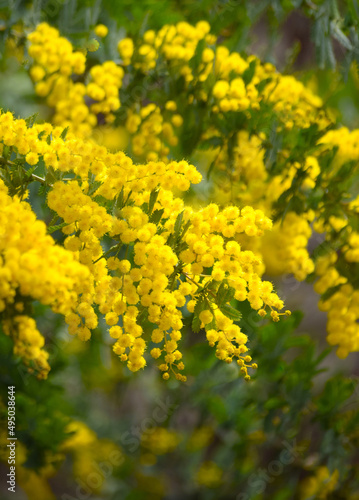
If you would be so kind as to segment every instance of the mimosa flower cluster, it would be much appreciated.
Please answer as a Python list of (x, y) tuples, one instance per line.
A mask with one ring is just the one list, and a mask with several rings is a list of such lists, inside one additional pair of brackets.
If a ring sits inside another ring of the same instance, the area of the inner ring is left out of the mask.
[[(119, 41), (117, 47), (121, 60), (117, 67), (117, 81), (110, 84), (109, 93), (100, 76), (103, 61), (86, 73), (86, 57), (80, 64), (66, 63), (65, 73), (80, 71), (85, 75), (87, 98), (81, 100), (91, 118), (80, 133), (77, 119), (88, 114), (84, 109), (73, 118), (66, 112), (59, 114), (57, 100), (47, 102), (55, 109), (55, 123), (70, 127), (78, 133), (101, 137), (101, 127), (93, 128), (103, 119), (125, 127), (126, 134), (118, 127), (118, 145), (123, 144), (123, 136), (130, 137), (128, 149), (134, 160), (170, 163), (180, 149), (197, 160), (209, 180), (210, 197), (220, 206), (251, 206), (275, 221), (273, 231), (254, 237), (244, 232), (235, 236), (236, 241), (245, 251), (250, 251), (264, 264), (255, 268), (259, 276), (266, 270), (272, 274), (291, 273), (300, 281), (315, 273), (314, 255), (310, 255), (307, 244), (315, 231), (324, 232), (328, 249), (340, 249), (340, 256), (334, 267), (355, 293), (358, 287), (353, 278), (355, 271), (343, 275), (343, 261), (353, 268), (358, 261), (358, 233), (354, 220), (358, 212), (355, 195), (349, 188), (356, 171), (354, 163), (358, 158), (358, 132), (342, 127), (337, 129), (319, 96), (310, 88), (292, 76), (279, 74), (271, 64), (263, 63), (253, 56), (244, 57), (222, 45), (210, 32), (210, 25), (204, 20), (193, 26), (185, 22), (165, 26), (158, 31), (148, 30), (135, 40), (127, 37)], [(39, 65), (47, 72), (52, 63), (47, 56), (41, 56), (41, 46), (48, 47), (50, 38), (59, 41), (59, 32), (42, 23), (29, 37), (29, 54), (35, 61), (29, 72), (34, 73)], [(342, 356), (358, 348), (357, 319), (350, 320), (351, 329), (340, 335), (332, 336), (329, 317), (328, 330), (330, 343), (339, 346), (338, 354)], [(143, 82), (141, 97), (128, 99), (126, 91)], [(64, 46), (71, 62), (77, 53), (68, 42)], [(68, 109), (72, 110), (75, 99), (63, 92)], [(63, 76), (56, 62), (53, 75), (54, 83)], [(326, 288), (320, 284), (317, 290), (323, 290), (323, 304), (333, 286)], [(182, 178), (178, 186), (184, 192), (189, 180)], [(117, 115), (121, 100), (126, 103), (125, 110)], [(204, 267), (197, 255), (194, 269)], [(344, 310), (335, 312), (346, 322)], [(102, 181), (99, 165), (95, 174)], [(151, 86), (152, 77), (157, 83)], [(126, 85), (122, 86), (124, 74)]]
[(67, 453), (72, 456), (73, 464), (73, 475), (81, 481), (87, 487), (91, 487), (91, 492), (100, 494), (106, 482), (106, 478), (103, 474), (99, 474), (96, 483), (88, 480), (98, 469), (94, 468), (94, 463), (103, 463), (108, 464), (109, 474), (114, 470), (118, 469), (125, 462), (125, 457), (121, 449), (114, 442), (104, 438), (99, 438), (95, 432), (88, 427), (84, 422), (73, 420), (66, 426), (66, 431), (70, 436), (63, 441), (60, 449), (64, 459)]
[[(245, 57), (222, 46), (210, 32), (210, 25), (204, 21), (194, 26), (184, 22), (165, 26), (157, 32), (150, 30), (136, 40), (128, 38), (119, 41), (118, 48), (122, 61), (118, 69), (127, 74), (129, 89), (132, 80), (142, 73), (144, 79), (153, 72), (164, 75), (170, 85), (163, 85), (161, 100), (151, 86), (144, 85), (146, 105), (139, 100), (129, 101), (122, 122), (130, 136), (129, 150), (137, 161), (161, 161), (167, 165), (179, 146), (200, 158), (200, 163), (207, 163), (208, 175), (212, 182), (212, 198), (222, 205), (252, 206), (263, 211), (268, 218), (278, 218), (272, 232), (255, 238), (237, 234), (236, 241), (245, 249), (252, 252), (265, 264), (255, 270), (260, 276), (266, 268), (272, 274), (291, 273), (299, 280), (305, 279), (314, 272), (315, 266), (307, 247), (313, 231), (326, 231), (327, 245), (342, 248), (343, 259), (352, 266), (358, 261), (358, 237), (350, 222), (356, 213), (353, 196), (341, 182), (344, 167), (357, 159), (357, 132), (343, 128), (326, 132), (333, 125), (323, 107), (321, 99), (311, 90), (293, 77), (280, 75), (271, 64), (263, 64), (253, 56)], [(339, 356), (357, 349), (357, 340), (348, 334), (329, 338), (339, 340)], [(342, 190), (334, 206), (329, 200), (317, 203), (322, 196), (321, 190), (335, 185)], [(90, 114), (107, 113), (90, 101), (88, 108)], [(61, 118), (58, 122), (76, 130), (77, 124)], [(49, 26), (43, 24), (33, 33), (52, 32)], [(346, 278), (355, 291), (357, 287), (349, 274)], [(350, 182), (354, 169), (344, 172)], [(202, 147), (208, 148), (208, 153), (199, 152)], [(91, 98), (100, 99), (100, 91)], [(342, 257), (334, 267), (341, 267)], [(125, 90), (118, 81), (120, 93)], [(332, 163), (327, 168), (330, 153)], [(351, 324), (356, 331), (356, 319)], [(91, 71), (88, 78), (93, 78)]]
[[(289, 189), (300, 165), (294, 163), (284, 175), (270, 176), (265, 165), (265, 153), (264, 142), (266, 138), (264, 134), (250, 136), (247, 131), (242, 130), (237, 135), (233, 150), (232, 169), (228, 169), (229, 159), (227, 147), (219, 147), (213, 152), (220, 181), (216, 187), (216, 199), (220, 200), (223, 204), (244, 202), (260, 208), (270, 217), (273, 215), (273, 205), (284, 192)], [(255, 245), (252, 249), (261, 255), (264, 261), (266, 271), (272, 275), (291, 273), (300, 281), (304, 280), (314, 269), (314, 264), (308, 253), (307, 246), (312, 233), (310, 223), (314, 217), (313, 211), (299, 215), (289, 210), (283, 219), (275, 224), (272, 231), (264, 235), (262, 239), (254, 241)], [(305, 186), (311, 185), (319, 172), (318, 161), (313, 157), (307, 157), (305, 167), (308, 174), (304, 181)], [(212, 136), (213, 131), (206, 133), (206, 139)]]
[[(149, 30), (144, 33), (143, 38), (136, 48), (131, 38), (125, 38), (118, 43), (118, 51), (123, 60), (124, 65), (132, 64), (134, 68), (139, 69), (145, 72), (155, 68), (159, 57), (164, 57), (169, 63), (170, 68), (177, 72), (184, 77), (187, 82), (193, 81), (193, 77), (190, 65), (188, 63), (194, 55), (198, 44), (201, 40), (206, 41), (208, 45), (215, 43), (216, 37), (210, 34), (210, 26), (208, 22), (204, 21), (199, 21), (195, 27), (186, 22), (180, 22), (175, 25), (166, 25), (157, 32), (153, 30)], [(210, 72), (214, 57), (214, 52), (209, 47), (202, 58), (202, 62), (199, 69), (206, 74)]]
[(36, 82), (35, 89), (38, 95), (46, 98), (48, 105), (55, 109), (55, 114), (52, 123), (64, 126), (72, 125), (73, 130), (80, 136), (89, 136), (93, 128), (97, 123), (97, 114), (102, 113), (108, 123), (114, 120), (113, 111), (117, 110), (120, 106), (118, 95), (124, 73), (113, 61), (107, 61), (100, 65), (96, 65), (91, 68), (87, 84), (72, 79), (72, 75), (84, 75), (86, 68), (86, 58), (83, 52), (74, 50), (70, 42), (59, 34), (58, 30), (43, 22), (27, 37), (30, 42), (29, 55), (35, 60), (30, 70), (30, 74), (34, 82)]
[(37, 300), (50, 307), (55, 313), (68, 314), (76, 303), (77, 295), (89, 285), (89, 278), (90, 274), (87, 268), (79, 263), (73, 254), (54, 244), (54, 240), (47, 234), (45, 222), (38, 220), (28, 204), (16, 197), (10, 197), (3, 182), (0, 178), (0, 203), (1, 207), (0, 218), (1, 231), (0, 238), (0, 311), (3, 329), (7, 335), (11, 335), (14, 341), (14, 354), (21, 357), (30, 370), (37, 373), (40, 378), (45, 378), (50, 368), (48, 362), (48, 355), (43, 348), (45, 341), (43, 337), (37, 329), (35, 321), (30, 317), (26, 307), (28, 299)]
[(336, 490), (339, 478), (339, 472), (336, 468), (332, 473), (327, 466), (320, 466), (315, 470), (314, 474), (307, 478), (303, 480), (300, 486), (300, 496), (301, 500), (308, 500), (311, 498), (316, 497), (320, 499), (326, 499), (332, 492)]
[[(30, 73), (36, 85), (36, 92), (47, 99), (48, 104), (55, 109), (54, 123), (64, 126), (71, 125), (78, 135), (88, 136), (99, 121), (95, 118), (100, 112), (110, 124), (115, 118), (114, 112), (120, 108), (119, 94), (124, 74), (133, 68), (145, 74), (155, 69), (162, 70), (163, 60), (170, 78), (183, 78), (186, 83), (185, 104), (193, 105), (194, 100), (208, 103), (213, 114), (243, 111), (249, 109), (257, 113), (270, 102), (284, 126), (288, 128), (294, 126), (306, 127), (318, 122), (322, 128), (329, 123), (322, 111), (318, 111), (321, 105), (321, 100), (294, 78), (280, 75), (271, 64), (262, 64), (253, 55), (244, 60), (238, 53), (230, 53), (226, 46), (216, 45), (216, 37), (210, 33), (210, 25), (204, 20), (193, 26), (185, 22), (165, 26), (157, 32), (150, 30), (146, 31), (137, 46), (129, 37), (118, 42), (118, 50), (122, 60), (122, 67), (107, 61), (90, 69), (86, 85), (79, 82), (74, 83), (70, 74), (86, 75), (86, 58), (83, 52), (74, 50), (70, 42), (59, 35), (58, 30), (43, 22), (27, 37), (30, 43), (29, 54), (34, 61)], [(155, 126), (147, 125), (154, 135), (150, 141), (142, 140), (142, 135), (134, 138), (135, 154), (138, 149), (146, 145), (147, 153), (158, 153), (158, 136), (161, 131)], [(136, 133), (139, 125), (150, 113), (133, 105), (127, 111), (129, 132)], [(171, 125), (178, 127), (184, 118), (177, 112), (164, 128), (162, 140), (173, 136)], [(205, 43), (197, 65), (191, 64), (200, 43)], [(174, 100), (172, 108), (165, 103), (156, 112), (161, 114), (167, 110), (175, 111), (177, 106)], [(176, 146), (176, 140), (172, 138), (169, 145)]]
[[(149, 466), (156, 464), (160, 456), (178, 450), (179, 446), (185, 443), (187, 452), (195, 452), (208, 446), (213, 436), (213, 429), (209, 427), (201, 427), (195, 430), (189, 435), (174, 429), (168, 429), (164, 427), (156, 427), (144, 432), (141, 436), (141, 441), (142, 453), (140, 459), (141, 464)], [(222, 483), (223, 471), (214, 461), (204, 460), (195, 471), (193, 479), (200, 485), (210, 488), (218, 487)]]
[(171, 452), (176, 449), (182, 438), (179, 433), (174, 430), (168, 429), (164, 427), (155, 427), (146, 432), (141, 435), (141, 445), (146, 452), (147, 452), (145, 456), (148, 460), (149, 456), (148, 455), (150, 451), (152, 460), (156, 461), (156, 456), (163, 455)]
[(153, 103), (143, 106), (139, 113), (135, 113), (130, 110), (125, 125), (127, 130), (132, 136), (131, 144), (133, 155), (140, 160), (144, 158), (148, 161), (161, 159), (160, 160), (166, 162), (171, 148), (178, 144), (178, 138), (175, 133), (174, 127), (181, 127), (184, 119), (178, 114), (174, 113), (177, 108), (174, 101), (168, 101), (165, 106), (166, 112), (162, 114), (160, 108)]
[(353, 287), (347, 277), (341, 275), (335, 267), (338, 257), (334, 251), (317, 260), (316, 273), (319, 277), (314, 287), (318, 293), (324, 294), (331, 289), (335, 292), (328, 297), (321, 300), (319, 304), (320, 309), (328, 312), (327, 337), (329, 344), (334, 345), (339, 345), (337, 352), (338, 357), (344, 358), (351, 352), (359, 350), (359, 291)]
[[(145, 351), (151, 342), (150, 356), (157, 359), (165, 380), (173, 373), (178, 380), (185, 380), (180, 342), (182, 334), (184, 308), (194, 315), (193, 329), (205, 328), (210, 346), (216, 346), (216, 356), (229, 363), (236, 359), (245, 378), (249, 379), (247, 367), (257, 367), (246, 353), (247, 337), (236, 323), (241, 316), (230, 302), (248, 300), (252, 308), (264, 316), (268, 313), (277, 322), (283, 303), (276, 294), (271, 283), (262, 281), (257, 272), (260, 261), (251, 251), (243, 250), (237, 241), (243, 234), (251, 238), (259, 236), (271, 227), (271, 222), (261, 210), (231, 206), (221, 210), (215, 203), (197, 211), (185, 205), (174, 193), (188, 190), (190, 184), (200, 182), (201, 176), (194, 166), (185, 161), (157, 162), (136, 165), (122, 152), (112, 154), (94, 142), (78, 139), (70, 131), (65, 139), (63, 131), (48, 124), (28, 126), (24, 120), (16, 120), (10, 113), (0, 114), (0, 139), (3, 145), (2, 167), (7, 173), (7, 182), (12, 189), (17, 180), (11, 165), (19, 165), (27, 182), (38, 181), (48, 188), (47, 203), (66, 238), (62, 249), (46, 231), (45, 223), (36, 219), (26, 203), (6, 195), (3, 183), (5, 226), (8, 232), (3, 241), (4, 266), (11, 268), (3, 300), (20, 307), (15, 296), (36, 299), (65, 316), (70, 332), (87, 341), (97, 326), (99, 314), (103, 316), (109, 328), (109, 335), (116, 340), (113, 349), (133, 372), (143, 368), (147, 362)], [(14, 219), (18, 220), (13, 252), (9, 252)], [(10, 264), (8, 255), (15, 259), (17, 268)], [(103, 248), (105, 236), (108, 248)]]

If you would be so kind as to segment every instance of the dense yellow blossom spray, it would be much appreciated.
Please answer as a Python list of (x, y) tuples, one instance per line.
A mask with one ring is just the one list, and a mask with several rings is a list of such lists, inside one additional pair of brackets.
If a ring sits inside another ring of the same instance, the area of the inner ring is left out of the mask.
[[(292, 76), (279, 74), (271, 64), (263, 63), (253, 56), (244, 57), (219, 43), (205, 20), (193, 26), (185, 22), (163, 26), (159, 31), (148, 30), (136, 39), (126, 37), (118, 42), (119, 65), (106, 60), (86, 71), (86, 57), (60, 36), (57, 30), (42, 22), (28, 37), (31, 62), (30, 74), (35, 82), (36, 91), (54, 110), (54, 122), (62, 126), (68, 126), (80, 137), (106, 138), (110, 124), (114, 121), (119, 145), (128, 142), (128, 149), (134, 160), (140, 163), (160, 161), (167, 165), (181, 151), (197, 159), (209, 182), (211, 200), (222, 206), (253, 207), (275, 221), (273, 231), (261, 235), (250, 229), (235, 238), (242, 249), (251, 250), (264, 264), (255, 270), (260, 276), (265, 270), (272, 275), (290, 273), (298, 280), (319, 278), (316, 288), (322, 295), (321, 308), (330, 311), (333, 299), (341, 304), (341, 292), (354, 298), (340, 312), (328, 314), (328, 343), (338, 346), (338, 355), (343, 358), (350, 352), (358, 350), (359, 329), (356, 302), (357, 285), (354, 279), (358, 257), (355, 193), (350, 191), (355, 173), (354, 162), (358, 160), (357, 131), (351, 132), (344, 127), (334, 130), (335, 124), (323, 106), (323, 101), (301, 82)], [(337, 261), (332, 265), (340, 279), (329, 280), (325, 287), (315, 264), (317, 253), (330, 255), (333, 250), (339, 250)], [(309, 239), (317, 236), (314, 232), (325, 233), (325, 247), (311, 254), (308, 249)], [(178, 186), (183, 193), (189, 188), (189, 178), (177, 178)], [(141, 95), (137, 100), (131, 93), (131, 85), (141, 85)], [(94, 30), (100, 38), (106, 36), (106, 29), (100, 26)], [(31, 151), (28, 156), (29, 164), (36, 165), (37, 155)], [(95, 175), (100, 175), (101, 165), (97, 164)], [(85, 83), (75, 82), (79, 73)], [(340, 284), (347, 287), (342, 291), (337, 288)], [(126, 74), (127, 87), (122, 85)]]
[[(146, 366), (145, 352), (151, 340), (154, 345), (149, 354), (158, 361), (165, 380), (172, 374), (184, 381), (182, 355), (179, 349), (184, 311), (194, 313), (193, 330), (205, 328), (210, 346), (216, 346), (216, 356), (227, 362), (237, 359), (243, 373), (248, 378), (247, 367), (251, 359), (246, 353), (247, 337), (236, 323), (241, 316), (230, 302), (248, 300), (252, 308), (264, 314), (267, 307), (275, 321), (283, 304), (273, 290), (271, 283), (262, 281), (257, 271), (260, 261), (251, 251), (243, 250), (237, 240), (243, 234), (254, 237), (271, 228), (271, 221), (259, 210), (230, 206), (221, 211), (215, 203), (197, 211), (185, 206), (183, 200), (174, 196), (174, 189), (187, 190), (190, 184), (200, 182), (201, 176), (194, 166), (185, 161), (164, 163), (158, 162), (136, 165), (122, 152), (113, 154), (91, 141), (84, 141), (48, 124), (28, 126), (24, 120), (15, 120), (9, 112), (0, 115), (0, 139), (3, 145), (2, 167), (10, 190), (23, 193), (23, 186), (15, 183), (39, 181), (48, 188), (47, 203), (66, 238), (62, 249), (47, 233), (44, 222), (38, 221), (28, 205), (15, 196), (8, 196), (3, 181), (1, 194), (5, 207), (2, 211), (3, 225), (8, 233), (2, 237), (2, 271), (8, 278), (8, 286), (2, 293), (3, 309), (10, 306), (19, 312), (23, 300), (38, 300), (65, 316), (71, 334), (77, 334), (81, 340), (88, 340), (98, 324), (98, 315), (103, 314), (111, 337), (116, 339), (113, 349), (133, 372)], [(35, 332), (28, 337), (36, 348), (32, 357), (38, 359), (43, 342), (33, 323), (11, 316), (4, 322), (5, 330), (16, 338), (24, 339), (24, 329)], [(101, 241), (105, 236), (113, 241), (105, 251)], [(14, 165), (22, 171), (22, 179), (15, 175)], [(48, 368), (44, 361), (40, 362), (44, 374)], [(18, 223), (12, 224), (15, 211)], [(34, 173), (42, 168), (42, 177)], [(30, 350), (23, 358), (32, 358)]]

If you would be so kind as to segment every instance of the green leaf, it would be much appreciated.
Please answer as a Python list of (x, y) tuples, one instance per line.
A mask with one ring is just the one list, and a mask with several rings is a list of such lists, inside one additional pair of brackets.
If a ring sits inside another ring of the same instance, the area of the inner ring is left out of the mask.
[(277, 408), (281, 408), (283, 406), (283, 402), (281, 398), (277, 397), (272, 397), (264, 404), (264, 408), (265, 408), (268, 410)]
[(148, 207), (148, 215), (151, 215), (155, 204), (157, 200), (159, 193), (159, 189), (155, 188), (157, 189), (152, 190), (150, 194), (150, 197)]
[(139, 31), (139, 37), (142, 37), (147, 29), (148, 29), (148, 25), (150, 14), (149, 10), (148, 12), (146, 12), (142, 21)]
[(30, 178), (32, 174), (36, 169), (38, 165), (35, 165), (31, 167), (27, 170), (25, 170), (25, 175), (29, 178)]
[(173, 248), (177, 248), (181, 238), (180, 237), (180, 232), (183, 219), (183, 212), (179, 213), (175, 221), (173, 233), (170, 234), (167, 240), (166, 244), (172, 247)]
[(193, 72), (197, 72), (196, 71), (202, 62), (202, 54), (204, 49), (206, 45), (205, 39), (201, 39), (203, 40), (200, 40), (196, 47), (196, 48), (195, 52), (193, 56), (189, 61), (189, 65)]
[[(191, 221), (189, 220), (184, 224), (181, 234), (181, 238), (182, 240), (184, 236), (191, 224)], [(187, 248), (187, 244), (185, 242), (185, 244)]]
[(230, 305), (228, 304), (224, 304), (220, 306), (219, 307), (221, 312), (226, 316), (234, 321), (239, 321), (242, 317), (241, 313), (236, 309)]
[(201, 324), (201, 320), (199, 319), (199, 315), (206, 307), (206, 303), (203, 297), (198, 298), (198, 299), (194, 309), (194, 316), (192, 322), (192, 330), (197, 334), (200, 330)]
[[(213, 314), (213, 318), (211, 322), (205, 325), (205, 329), (206, 331), (213, 330), (217, 330), (217, 327), (215, 318), (214, 314)], [(213, 313), (213, 311), (211, 312)]]
[(174, 227), (174, 237), (176, 241), (179, 235), (183, 219), (184, 212), (183, 211), (179, 213), (176, 219)]
[(38, 116), (38, 113), (35, 113), (29, 117), (25, 119), (25, 122), (28, 128), (31, 128), (34, 124)]
[(101, 185), (102, 183), (99, 181), (93, 181), (89, 187), (88, 194), (90, 196), (94, 194)]
[(215, 148), (223, 146), (223, 138), (218, 136), (214, 136), (210, 138), (202, 141), (201, 141), (199, 145), (199, 149), (204, 150)]
[(69, 224), (65, 222), (61, 223), (61, 224), (48, 227), (48, 229), (47, 230), (49, 234), (51, 234), (56, 231), (59, 230), (68, 225)]
[(52, 184), (58, 180), (58, 172), (57, 172), (51, 167), (49, 167), (45, 177), (45, 180), (47, 184)]
[(164, 211), (164, 209), (156, 209), (151, 215), (150, 219), (149, 219), (151, 223), (158, 224), (160, 221), (163, 215)]
[(329, 62), (332, 69), (335, 69), (336, 67), (336, 60), (333, 48), (332, 42), (330, 38), (327, 38), (326, 41), (326, 47), (327, 57)]
[(42, 131), (38, 134), (38, 139), (41, 140), (42, 138), (46, 133), (46, 131), (44, 130)]
[(352, 44), (349, 39), (338, 26), (337, 22), (333, 21), (331, 21), (330, 26), (332, 36), (343, 46), (347, 49), (351, 51), (353, 48)]
[(215, 395), (210, 397), (208, 403), (208, 408), (211, 413), (218, 421), (219, 422), (225, 422), (228, 418), (227, 409), (222, 397), (220, 396)]
[(198, 333), (200, 330), (201, 322), (198, 316), (194, 316), (192, 322), (192, 328), (193, 332)]
[(225, 280), (223, 281), (222, 281), (218, 289), (216, 298), (216, 302), (220, 308), (224, 304), (231, 302), (231, 301), (234, 297), (235, 293), (235, 289), (229, 286), (227, 281)]
[(324, 389), (318, 400), (318, 412), (328, 415), (327, 414), (336, 410), (353, 394), (354, 388), (352, 380), (344, 378), (340, 375), (328, 380), (325, 385)]
[(333, 287), (331, 287), (324, 292), (321, 297), (321, 300), (324, 301), (328, 300), (331, 297), (341, 288), (341, 285), (337, 285)]
[(113, 208), (113, 214), (117, 216), (118, 212), (124, 207), (124, 188), (122, 187), (121, 191), (115, 199), (114, 205)]
[(65, 140), (69, 129), (69, 126), (65, 127), (61, 133), (60, 138), (64, 140)]
[(295, 335), (288, 337), (285, 342), (285, 344), (287, 348), (294, 347), (303, 347), (309, 345), (311, 342), (311, 337), (308, 335)]
[(256, 61), (254, 60), (252, 60), (249, 65), (249, 66), (244, 72), (242, 76), (243, 82), (244, 80), (245, 85), (247, 85), (251, 82), (255, 72), (256, 65)]
[(211, 163), (209, 168), (207, 172), (207, 180), (209, 180), (213, 169), (216, 163), (216, 160), (213, 160)]

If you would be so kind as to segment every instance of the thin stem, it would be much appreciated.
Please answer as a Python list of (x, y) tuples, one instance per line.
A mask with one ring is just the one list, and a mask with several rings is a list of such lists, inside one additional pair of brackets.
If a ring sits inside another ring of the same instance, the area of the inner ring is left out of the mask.
[(100, 259), (107, 257), (110, 253), (117, 249), (120, 249), (122, 246), (122, 242), (112, 246), (109, 250), (104, 253), (97, 259), (93, 262), (93, 264), (97, 263)]
[(34, 179), (32, 180), (37, 181), (44, 185), (46, 185), (50, 187), (53, 187), (53, 185), (48, 183), (45, 179), (34, 174), (31, 174), (30, 179)]
[[(193, 283), (199, 288), (202, 286), (196, 282), (191, 278), (190, 277), (187, 273), (183, 272), (180, 274), (183, 274), (186, 278), (187, 279)], [(216, 299), (216, 295), (210, 290), (207, 290), (207, 293), (211, 295), (212, 295), (213, 298)]]

